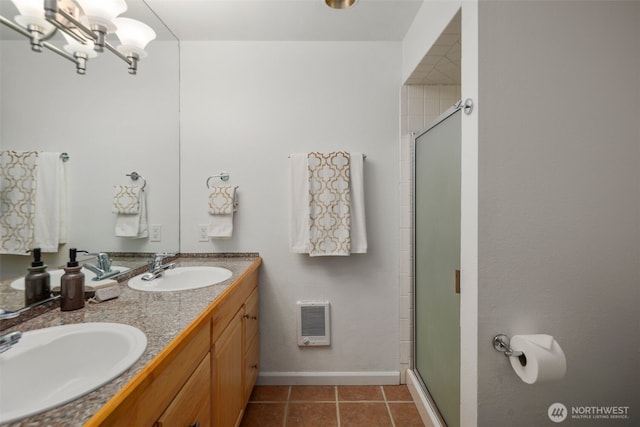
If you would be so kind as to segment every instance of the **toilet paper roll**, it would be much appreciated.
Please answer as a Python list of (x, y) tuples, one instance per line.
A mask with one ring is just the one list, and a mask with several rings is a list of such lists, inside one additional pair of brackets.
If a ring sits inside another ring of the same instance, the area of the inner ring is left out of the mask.
[(509, 357), (512, 366), (517, 375), (526, 383), (531, 384), (562, 379), (566, 372), (566, 359), (563, 351), (553, 336), (544, 334), (536, 334), (534, 335), (516, 335), (511, 338), (510, 343), (511, 350), (524, 352), (523, 356), (517, 357)]

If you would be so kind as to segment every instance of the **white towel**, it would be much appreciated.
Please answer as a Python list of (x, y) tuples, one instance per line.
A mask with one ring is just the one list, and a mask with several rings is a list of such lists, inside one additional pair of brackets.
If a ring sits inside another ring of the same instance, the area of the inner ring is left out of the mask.
[(366, 221), (364, 195), (364, 153), (352, 152), (350, 155), (351, 179), (351, 253), (367, 253), (367, 244)]
[(289, 235), (290, 241), (290, 251), (296, 253), (309, 253), (309, 185), (307, 165), (307, 154), (292, 154), (290, 157), (290, 174), (289, 178), (290, 182), (290, 231)]
[(59, 180), (60, 202), (60, 213), (59, 236), (59, 244), (64, 244), (68, 243), (69, 235), (69, 210), (67, 168), (67, 162), (63, 161), (59, 162), (60, 171), (58, 176)]
[(28, 255), (26, 251), (33, 249), (34, 237), (35, 213), (37, 182), (37, 170), (39, 153), (35, 151), (23, 152), (8, 150), (0, 152), (0, 253), (5, 254)]
[(148, 227), (146, 207), (146, 195), (144, 190), (139, 186), (114, 185), (113, 212), (117, 215), (116, 220), (115, 235), (119, 237), (138, 238), (144, 238), (148, 237)]
[(214, 186), (210, 188), (208, 202), (209, 212), (211, 216), (208, 228), (208, 236), (217, 239), (227, 239), (231, 237), (233, 232), (233, 215), (235, 210), (237, 210), (237, 187), (223, 186)]
[(35, 202), (35, 218), (34, 247), (40, 247), (43, 252), (58, 252), (60, 244), (66, 243), (68, 235), (67, 201), (66, 178), (66, 166), (60, 158), (60, 153), (52, 152), (41, 152), (38, 157), (37, 188)]
[[(289, 203), (290, 229), (289, 237), (290, 251), (294, 253), (309, 253), (310, 247), (309, 230), (310, 226), (309, 215), (309, 186), (307, 154), (291, 154), (290, 159), (289, 179), (290, 185), (290, 199)], [(350, 253), (367, 253), (366, 218), (365, 214), (363, 169), (365, 156), (361, 153), (350, 153), (350, 160), (351, 222), (350, 229), (351, 246)]]

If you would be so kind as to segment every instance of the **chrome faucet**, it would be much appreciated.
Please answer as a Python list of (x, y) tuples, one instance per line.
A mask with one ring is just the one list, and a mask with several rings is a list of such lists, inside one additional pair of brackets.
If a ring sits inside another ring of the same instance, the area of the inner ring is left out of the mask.
[(163, 275), (166, 270), (176, 268), (176, 263), (162, 264), (163, 259), (168, 257), (175, 256), (175, 254), (167, 253), (156, 253), (153, 258), (150, 264), (150, 271), (142, 275), (141, 279), (145, 281), (150, 281), (155, 279)]
[(8, 310), (0, 308), (0, 320), (12, 319), (17, 317), (23, 313), (34, 308), (56, 300), (61, 299), (59, 294), (46, 299), (27, 306), (21, 308), (16, 310)]
[(8, 350), (20, 340), (22, 336), (22, 332), (14, 332), (3, 335), (0, 335), (0, 354)]
[(97, 275), (91, 280), (96, 281), (105, 279), (116, 275), (120, 273), (120, 270), (111, 270), (111, 261), (107, 253), (102, 252), (96, 253), (90, 253), (86, 251), (77, 251), (79, 252), (83, 252), (96, 257), (96, 265), (85, 263), (81, 266), (91, 271)]

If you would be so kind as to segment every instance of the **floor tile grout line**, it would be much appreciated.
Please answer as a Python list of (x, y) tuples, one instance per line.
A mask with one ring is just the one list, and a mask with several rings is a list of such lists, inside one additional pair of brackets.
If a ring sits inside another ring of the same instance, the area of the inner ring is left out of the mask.
[(380, 387), (384, 400), (385, 406), (387, 410), (387, 412), (391, 421), (391, 423), (392, 427), (395, 427), (395, 422), (393, 416), (391, 412), (384, 388), (385, 387), (381, 386)]
[(287, 392), (287, 397), (285, 402), (284, 415), (283, 423), (283, 427), (286, 427), (289, 413), (289, 401), (291, 394), (292, 386), (289, 386)]
[(337, 427), (341, 427), (340, 411), (338, 393), (338, 386), (334, 386), (334, 391), (336, 408), (337, 426)]

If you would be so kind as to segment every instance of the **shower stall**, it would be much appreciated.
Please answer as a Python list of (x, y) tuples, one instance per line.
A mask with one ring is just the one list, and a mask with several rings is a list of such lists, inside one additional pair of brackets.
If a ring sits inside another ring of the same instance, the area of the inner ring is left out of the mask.
[(413, 372), (434, 411), (440, 418), (441, 423), (449, 427), (458, 427), (460, 423), (460, 268), (461, 134), (461, 111), (458, 103), (443, 114), (425, 130), (415, 135), (413, 142), (413, 217), (414, 221), (413, 256), (414, 291), (413, 296), (414, 318), (414, 345)]

